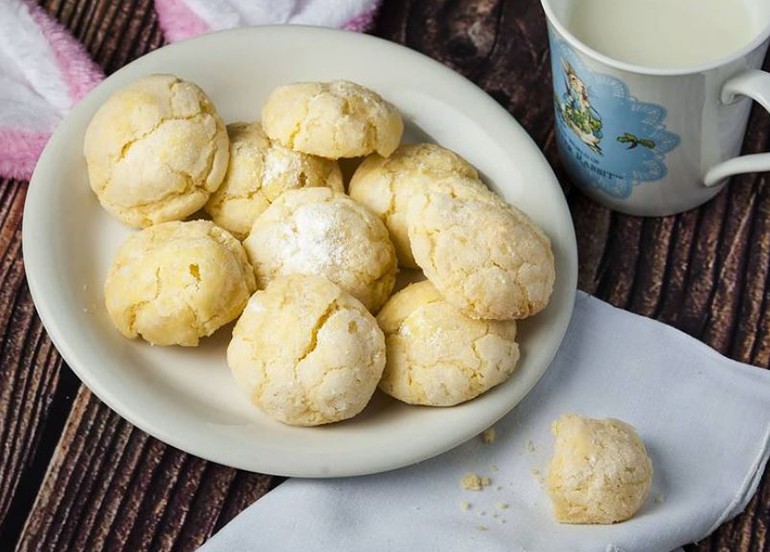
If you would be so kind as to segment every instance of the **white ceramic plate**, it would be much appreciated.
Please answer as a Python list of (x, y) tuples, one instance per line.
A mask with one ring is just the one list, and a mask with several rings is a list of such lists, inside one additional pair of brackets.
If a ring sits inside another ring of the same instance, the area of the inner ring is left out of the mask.
[[(572, 311), (577, 273), (576, 246), (571, 218), (557, 180), (534, 143), (504, 109), (473, 84), (433, 60), (398, 45), (364, 35), (309, 27), (283, 26), (225, 31), (165, 47), (135, 61), (108, 78), (72, 110), (52, 137), (41, 158), (31, 182), (24, 212), (23, 249), (30, 289), (42, 321), (66, 362), (97, 396), (132, 423), (165, 442), (206, 459), (257, 472), (295, 476), (322, 477), (374, 473), (408, 465), (436, 455), (467, 440), (501, 418), (523, 398), (545, 371), (564, 336)], [(124, 339), (113, 327), (103, 306), (102, 282), (119, 245), (130, 232), (105, 213), (89, 188), (82, 150), (83, 134), (92, 115), (109, 95), (141, 75), (165, 71), (196, 82), (209, 94), (226, 122), (258, 119), (263, 102), (276, 86), (296, 81), (349, 79), (375, 89), (400, 108), (407, 122), (407, 141), (429, 140), (458, 151), (476, 166), (491, 187), (529, 214), (551, 237), (556, 258), (557, 280), (551, 303), (544, 312), (520, 324), (521, 364), (509, 381), (474, 401), (450, 409), (407, 406), (378, 393), (363, 413), (351, 421), (314, 428), (288, 427), (270, 419), (249, 404), (232, 382), (224, 357), (232, 326), (225, 327), (197, 348), (153, 347), (141, 341)]]

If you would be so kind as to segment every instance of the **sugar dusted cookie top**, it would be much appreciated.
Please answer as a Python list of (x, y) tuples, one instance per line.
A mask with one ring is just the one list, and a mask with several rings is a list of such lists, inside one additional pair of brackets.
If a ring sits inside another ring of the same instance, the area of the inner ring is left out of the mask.
[(311, 426), (340, 421), (356, 415), (366, 406), (375, 390), (385, 363), (385, 347), (383, 335), (374, 318), (360, 302), (324, 278), (318, 276), (295, 275), (276, 278), (267, 288), (254, 294), (234, 329), (232, 340), (227, 351), (228, 364), (238, 385), (245, 390), (251, 401), (271, 416), (287, 424)]
[(228, 157), (228, 140), (224, 125), (210, 100), (198, 86), (170, 75), (151, 75), (139, 79), (112, 95), (95, 114), (86, 131), (84, 146), (90, 184), (105, 209), (128, 226), (143, 227), (171, 220), (181, 220), (201, 208), (221, 183), (227, 169)]
[(314, 274), (324, 276), (358, 299), (372, 311), (376, 311), (388, 298), (393, 288), (397, 269), (395, 253), (384, 224), (367, 209), (344, 194), (325, 188), (305, 188), (286, 192), (258, 217), (244, 245), (253, 264), (261, 288), (280, 275), (295, 274)]
[(406, 403), (437, 406), (450, 406), (470, 400), (508, 379), (516, 367), (519, 356), (519, 348), (516, 342), (516, 321), (493, 321), (472, 319), (460, 313), (444, 299), (430, 282), (426, 281), (411, 285), (393, 296), (379, 312), (377, 319), (385, 334), (387, 353), (387, 364), (379, 386), (384, 392)]
[(590, 419), (567, 413), (554, 422), (552, 428), (554, 436), (554, 455), (550, 463), (546, 486), (552, 501), (554, 514), (557, 520), (564, 523), (609, 524), (629, 519), (641, 508), (649, 492), (654, 468), (643, 444), (633, 426), (616, 419)]
[(262, 124), (268, 136), (289, 148), (306, 153), (334, 159), (363, 156), (375, 152), (388, 157), (399, 144), (403, 130), (403, 121), (397, 109), (372, 90), (351, 82), (342, 80), (330, 82), (304, 82), (291, 84), (277, 88), (270, 96), (262, 111)]
[(170, 222), (152, 226), (130, 236), (120, 248), (108, 274), (104, 289), (107, 309), (111, 319), (122, 334), (131, 339), (139, 336), (156, 345), (197, 345), (200, 337), (211, 335), (218, 328), (234, 319), (240, 314), (250, 295), (256, 288), (253, 270), (240, 243), (230, 234), (208, 221)]
[(490, 198), (494, 195), (479, 179), (476, 169), (456, 153), (437, 145), (424, 143), (401, 145), (389, 158), (374, 154), (366, 158), (353, 175), (349, 188), (350, 196), (368, 207), (383, 220), (390, 233), (400, 264), (410, 268), (417, 268), (409, 243), (407, 217), (408, 211), (413, 202), (415, 194), (441, 190), (454, 194), (464, 191), (471, 197)]
[(307, 187), (327, 186), (338, 191), (343, 191), (342, 175), (336, 161), (305, 154), (288, 149), (270, 140), (262, 129), (260, 123), (233, 123), (227, 125), (230, 147), (228, 170), (222, 184), (211, 197), (205, 207), (216, 223), (232, 233), (237, 239), (245, 239), (257, 216), (286, 190)]
[(554, 259), (549, 240), (542, 231), (521, 212), (513, 207), (502, 203), (489, 203), (472, 198), (453, 197), (445, 193), (437, 192), (424, 195), (410, 208), (408, 232), (414, 259), (448, 302), (472, 318), (505, 320), (526, 318), (544, 309), (550, 299), (555, 279)]

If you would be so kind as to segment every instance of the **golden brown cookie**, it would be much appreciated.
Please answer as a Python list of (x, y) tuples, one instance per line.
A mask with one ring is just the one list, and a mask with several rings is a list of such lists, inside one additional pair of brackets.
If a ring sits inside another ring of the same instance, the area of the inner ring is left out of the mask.
[(231, 235), (209, 221), (169, 222), (153, 226), (131, 235), (120, 248), (108, 274), (104, 288), (107, 311), (120, 332), (128, 338), (141, 337), (152, 344), (196, 346), (200, 337), (209, 336), (220, 327), (234, 319), (240, 314), (250, 295), (256, 288), (254, 274), (242, 245)]
[(611, 524), (629, 519), (640, 509), (649, 493), (653, 472), (652, 464), (644, 446), (635, 429), (630, 425), (617, 419), (590, 419), (567, 413), (553, 423), (552, 430), (555, 438), (553, 458), (550, 463), (546, 486), (552, 501), (554, 514), (557, 520), (564, 523), (587, 524)]
[(376, 318), (385, 334), (387, 353), (386, 367), (379, 385), (384, 392), (406, 403), (436, 406), (452, 406), (472, 399), (507, 380), (516, 367), (519, 356), (515, 321), (489, 321), (472, 319), (460, 313), (444, 299), (430, 282), (426, 281), (411, 285), (394, 295), (385, 305)]
[(456, 153), (435, 144), (402, 144), (389, 158), (374, 154), (365, 159), (353, 175), (349, 187), (349, 196), (365, 205), (382, 219), (389, 231), (401, 266), (412, 268), (417, 268), (409, 243), (407, 217), (410, 206), (415, 202), (415, 195), (435, 191), (444, 191), (451, 194), (465, 193), (470, 197), (493, 201), (497, 197), (480, 181), (476, 169)]
[(331, 82), (304, 82), (291, 84), (277, 88), (270, 96), (262, 111), (262, 124), (267, 135), (286, 147), (305, 153), (333, 159), (363, 156), (375, 152), (385, 156), (390, 155), (399, 144), (403, 131), (403, 121), (397, 109), (374, 91), (352, 82), (340, 80)]
[(230, 153), (228, 168), (224, 181), (208, 201), (205, 208), (215, 222), (239, 239), (244, 239), (248, 234), (257, 216), (285, 191), (298, 188), (327, 186), (340, 192), (344, 191), (340, 168), (336, 161), (305, 154), (288, 149), (272, 141), (267, 137), (259, 123), (234, 123), (226, 125), (230, 143)]
[(292, 275), (277, 278), (265, 289), (254, 294), (236, 325), (227, 353), (228, 364), (238, 385), (247, 393), (251, 401), (272, 417), (291, 425), (311, 426), (335, 422), (355, 416), (366, 406), (375, 390), (385, 363), (385, 347), (383, 335), (374, 318), (360, 302), (324, 278), (310, 275)]
[(387, 299), (394, 286), (397, 267), (394, 249), (384, 224), (366, 208), (343, 194), (327, 188), (305, 188), (286, 192), (258, 217), (244, 245), (254, 266), (259, 286), (264, 287), (279, 275), (298, 274), (316, 274), (327, 278), (358, 299), (375, 313)]
[(511, 206), (499, 203), (490, 203), (473, 198), (453, 197), (446, 193), (437, 192), (424, 195), (410, 208), (408, 229), (410, 243), (416, 262), (449, 303), (471, 318), (504, 320), (525, 318), (539, 312), (548, 304), (555, 280), (554, 258), (549, 241), (545, 234), (520, 211)]
[(90, 184), (105, 209), (127, 225), (140, 228), (167, 221), (183, 219), (201, 208), (223, 180), (228, 164), (228, 141), (225, 127), (209, 98), (198, 86), (171, 75), (151, 75), (139, 79), (112, 95), (94, 115), (86, 131), (84, 146)]

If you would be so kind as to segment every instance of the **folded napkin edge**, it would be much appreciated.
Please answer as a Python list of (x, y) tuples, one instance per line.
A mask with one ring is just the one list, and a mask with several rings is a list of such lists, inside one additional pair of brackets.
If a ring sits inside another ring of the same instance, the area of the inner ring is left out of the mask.
[(707, 534), (711, 534), (721, 525), (744, 511), (753, 496), (754, 496), (763, 476), (768, 459), (770, 456), (770, 424), (767, 425), (762, 445), (756, 458), (746, 476), (745, 480), (736, 493), (734, 498), (721, 515), (709, 529)]

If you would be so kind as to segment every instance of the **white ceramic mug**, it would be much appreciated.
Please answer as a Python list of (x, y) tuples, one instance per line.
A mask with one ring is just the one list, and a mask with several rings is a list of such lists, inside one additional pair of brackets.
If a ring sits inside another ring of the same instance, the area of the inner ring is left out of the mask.
[(761, 32), (745, 47), (718, 61), (687, 69), (641, 67), (613, 59), (596, 51), (577, 39), (567, 26), (569, 10), (580, 4), (580, 0), (540, 0), (547, 14), (553, 76), (557, 144), (565, 169), (580, 188), (593, 199), (617, 211), (640, 216), (663, 216), (691, 209), (709, 200), (723, 188), (731, 175), (770, 170), (770, 153), (739, 156), (753, 99), (770, 111), (770, 74), (760, 71), (770, 40), (770, 0), (748, 0), (754, 20), (766, 22)]

